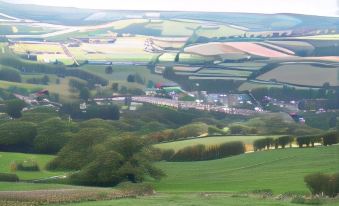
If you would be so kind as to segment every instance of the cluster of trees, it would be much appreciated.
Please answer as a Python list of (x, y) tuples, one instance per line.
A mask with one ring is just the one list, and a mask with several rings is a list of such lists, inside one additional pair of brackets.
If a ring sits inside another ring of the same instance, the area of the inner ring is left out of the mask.
[(26, 121), (18, 120), (7, 121), (7, 122), (0, 124), (0, 151), (23, 152), (28, 152), (50, 154), (54, 154), (58, 152), (71, 138), (72, 130), (73, 132), (72, 124), (58, 118), (54, 118), (41, 122), (38, 124)]
[(253, 146), (255, 151), (259, 151), (265, 149), (270, 149), (273, 145), (276, 149), (277, 148), (280, 146), (281, 148), (285, 148), (287, 144), (288, 145), (292, 146), (291, 145), (294, 140), (295, 139), (291, 136), (282, 136), (276, 139), (268, 137), (267, 138), (259, 139), (254, 141)]
[(338, 132), (334, 131), (318, 135), (310, 135), (300, 136), (295, 138), (291, 136), (283, 136), (276, 138), (271, 138), (269, 137), (261, 139), (254, 141), (253, 146), (255, 151), (266, 149), (270, 149), (271, 147), (280, 148), (278, 147), (285, 148), (288, 144), (291, 147), (292, 144), (295, 140), (298, 145), (301, 149), (305, 144), (308, 148), (310, 146), (314, 147), (316, 142), (324, 145), (326, 146), (335, 144), (339, 142)]
[(334, 197), (338, 195), (339, 193), (339, 173), (332, 174), (314, 173), (316, 174), (311, 174), (304, 177), (304, 180), (306, 184), (314, 196), (315, 195), (319, 195), (323, 196), (325, 195), (330, 197)]
[(97, 105), (95, 104), (87, 105), (87, 108), (85, 110), (81, 110), (79, 106), (79, 103), (65, 103), (67, 104), (63, 104), (60, 111), (63, 113), (70, 115), (72, 118), (79, 119), (87, 119), (98, 118), (108, 120), (118, 120), (120, 117), (120, 111), (118, 106), (116, 105)]
[(339, 142), (339, 136), (337, 132), (336, 131), (332, 131), (324, 134), (317, 135), (313, 135), (301, 136), (296, 138), (296, 141), (300, 148), (302, 148), (305, 144), (308, 148), (311, 144), (312, 147), (314, 147), (315, 143), (320, 143), (326, 146), (335, 144)]
[(228, 126), (231, 134), (238, 135), (260, 134), (261, 135), (270, 135), (275, 134), (280, 135), (289, 134), (298, 136), (299, 135), (307, 135), (317, 133), (321, 133), (321, 130), (312, 128), (306, 125), (297, 124), (293, 121), (284, 119), (281, 115), (265, 115), (267, 116), (258, 117), (247, 120), (249, 121), (238, 123), (232, 123)]
[(155, 179), (159, 179), (164, 176), (164, 173), (153, 165), (153, 161), (157, 160), (157, 156), (149, 142), (145, 139), (128, 134), (112, 134), (112, 130), (104, 128), (84, 128), (77, 132), (68, 144), (59, 152), (57, 157), (48, 164), (47, 168), (51, 170), (65, 169), (70, 170), (79, 170), (79, 172), (75, 173), (69, 177), (69, 182), (72, 184), (96, 186), (114, 186), (124, 181), (141, 182), (147, 177), (151, 177)]
[(168, 161), (180, 162), (183, 161), (198, 161), (218, 159), (224, 158), (230, 156), (242, 154), (245, 152), (245, 147), (243, 143), (239, 141), (235, 141), (237, 142), (233, 142), (225, 143), (220, 145), (216, 145), (207, 147), (204, 145), (199, 145), (186, 147), (175, 152), (172, 150), (166, 150), (162, 151), (162, 159)]
[(140, 76), (140, 74), (136, 73), (134, 74), (129, 74), (127, 77), (127, 82), (131, 82), (131, 83), (135, 82), (141, 84), (145, 84), (145, 79)]
[(77, 69), (71, 68), (67, 68), (63, 65), (59, 65), (43, 64), (33, 62), (25, 61), (22, 60), (17, 58), (13, 58), (12, 56), (2, 56), (0, 59), (1, 64), (10, 67), (14, 68), (24, 73), (38, 73), (51, 74), (55, 74), (62, 77), (66, 76), (70, 76), (79, 78), (85, 80), (91, 85), (100, 84), (105, 86), (109, 83), (108, 82), (107, 80), (99, 76), (84, 70)]
[(295, 87), (287, 86), (286, 85), (280, 88), (278, 87), (266, 87), (256, 88), (252, 90), (251, 91), (251, 92), (256, 99), (261, 100), (264, 105), (265, 101), (264, 97), (267, 96), (277, 99), (286, 101), (297, 100), (307, 99), (326, 98), (331, 98), (335, 96), (335, 91), (326, 87), (326, 86), (320, 89), (311, 89), (311, 88), (307, 90), (305, 89), (296, 89)]

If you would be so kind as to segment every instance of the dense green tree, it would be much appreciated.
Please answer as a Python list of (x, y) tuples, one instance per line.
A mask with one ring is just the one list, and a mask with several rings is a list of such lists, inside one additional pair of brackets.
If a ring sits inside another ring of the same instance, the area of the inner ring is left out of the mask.
[(70, 139), (71, 137), (72, 123), (67, 122), (58, 118), (53, 118), (39, 124), (37, 130), (38, 134), (36, 138), (34, 140), (34, 149), (36, 152), (48, 154), (54, 154), (58, 152)]
[(13, 120), (0, 124), (0, 150), (5, 151), (11, 151), (24, 152), (31, 151), (32, 145), (32, 143), (37, 134), (37, 132), (36, 125), (32, 123), (28, 122), (21, 121), (15, 120)]
[(59, 151), (58, 156), (47, 165), (48, 169), (63, 169), (78, 170), (82, 168), (95, 159), (97, 154), (97, 149), (96, 145), (102, 143), (110, 137), (111, 130), (103, 128), (98, 127), (96, 128), (92, 128), (82, 129), (71, 137), (70, 141)]
[(80, 91), (79, 94), (80, 99), (85, 100), (83, 101), (88, 101), (88, 100), (90, 96), (90, 92), (88, 88), (86, 87), (84, 87), (79, 90)]
[(6, 101), (6, 113), (13, 118), (20, 118), (22, 115), (21, 111), (26, 105), (24, 101), (17, 99), (14, 99)]

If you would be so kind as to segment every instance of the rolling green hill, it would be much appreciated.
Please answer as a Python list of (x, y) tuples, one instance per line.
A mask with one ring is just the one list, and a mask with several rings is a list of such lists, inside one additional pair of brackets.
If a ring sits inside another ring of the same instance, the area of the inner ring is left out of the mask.
[(158, 163), (158, 166), (164, 170), (168, 176), (159, 182), (155, 182), (157, 191), (176, 192), (232, 192), (249, 191), (263, 189), (271, 189), (274, 193), (297, 192), (308, 192), (303, 180), (304, 176), (311, 173), (318, 172), (331, 173), (339, 171), (339, 145), (329, 147), (322, 147), (302, 149), (283, 149), (259, 152), (251, 153), (213, 161), (189, 162), (180, 162), (174, 163), (164, 162)]

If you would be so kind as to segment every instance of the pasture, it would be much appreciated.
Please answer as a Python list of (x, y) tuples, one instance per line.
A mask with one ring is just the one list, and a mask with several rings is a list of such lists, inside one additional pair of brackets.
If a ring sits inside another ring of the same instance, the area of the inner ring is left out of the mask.
[[(220, 194), (202, 193), (187, 193), (183, 194), (173, 193), (159, 193), (152, 196), (148, 196), (133, 198), (127, 198), (115, 200), (95, 202), (95, 206), (129, 206), (133, 205), (142, 206), (203, 206), (228, 205), (247, 206), (273, 206), (271, 205), (280, 206), (296, 206), (300, 204), (294, 204), (287, 201), (280, 201), (272, 199), (264, 198), (257, 197), (248, 195), (236, 194), (218, 193)], [(63, 206), (92, 206), (94, 202), (83, 202), (79, 203), (66, 204)], [(332, 205), (334, 206), (336, 202), (325, 204), (328, 205)]]
[(200, 26), (200, 24), (195, 22), (168, 20), (155, 21), (153, 20), (148, 23), (145, 27), (146, 28), (154, 29), (162, 31), (161, 32), (161, 36), (191, 36), (194, 30)]
[(279, 194), (288, 192), (309, 193), (303, 179), (305, 175), (317, 172), (331, 173), (339, 171), (339, 162), (338, 153), (339, 145), (335, 145), (328, 147), (304, 148), (302, 149), (296, 148), (265, 151), (245, 154), (217, 160), (194, 162), (161, 162), (156, 164), (165, 171), (167, 177), (158, 182), (154, 182), (157, 191), (166, 192), (243, 192), (264, 189), (271, 189), (275, 194)]
[(328, 82), (332, 86), (338, 86), (339, 84), (338, 78), (339, 68), (333, 67), (317, 66), (309, 64), (289, 64), (280, 66), (268, 72), (261, 75), (256, 79), (269, 81), (273, 79), (279, 82), (290, 84), (294, 84), (306, 86), (312, 86), (321, 87), (324, 83)]
[[(40, 171), (34, 172), (23, 171), (19, 171), (13, 172), (13, 173), (17, 174), (20, 179), (23, 180), (41, 179), (64, 174), (63, 172), (54, 172), (46, 171), (45, 169), (45, 165), (55, 156), (49, 155), (27, 154), (18, 153), (14, 153), (0, 152), (0, 173), (10, 173), (12, 172), (10, 167), (11, 163), (15, 162), (16, 161), (33, 160), (37, 162), (40, 168)], [(0, 187), (1, 189), (1, 184)]]
[(245, 31), (238, 28), (232, 27), (228, 25), (210, 25), (212, 26), (207, 25), (203, 26), (196, 31), (197, 35), (200, 36), (211, 38), (215, 38), (235, 36), (243, 36), (245, 33)]
[[(190, 146), (192, 146), (200, 144), (207, 146), (219, 145), (225, 143), (235, 141), (240, 141), (244, 143), (245, 144), (252, 144), (255, 140), (264, 138), (269, 136), (214, 136), (216, 137), (208, 137), (196, 138), (187, 140), (177, 141), (173, 142), (156, 144), (155, 147), (161, 149), (173, 149), (176, 151), (184, 148)], [(276, 137), (274, 136), (270, 136), (271, 137)]]

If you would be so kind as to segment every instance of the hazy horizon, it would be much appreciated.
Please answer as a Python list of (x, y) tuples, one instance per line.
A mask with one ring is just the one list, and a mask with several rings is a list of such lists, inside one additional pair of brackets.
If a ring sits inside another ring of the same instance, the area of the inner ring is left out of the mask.
[(235, 1), (231, 0), (155, 0), (146, 0), (138, 1), (132, 0), (116, 1), (98, 0), (94, 1), (78, 0), (74, 0), (70, 1), (66, 0), (2, 0), (10, 3), (31, 4), (51, 6), (71, 7), (93, 9), (125, 10), (138, 10), (181, 11), (195, 11), (218, 12), (232, 12), (255, 13), (263, 13), (267, 14), (282, 13), (292, 13), (325, 16), (339, 16), (339, 0), (322, 0), (322, 4), (319, 4), (319, 0), (246, 0), (239, 0)]

